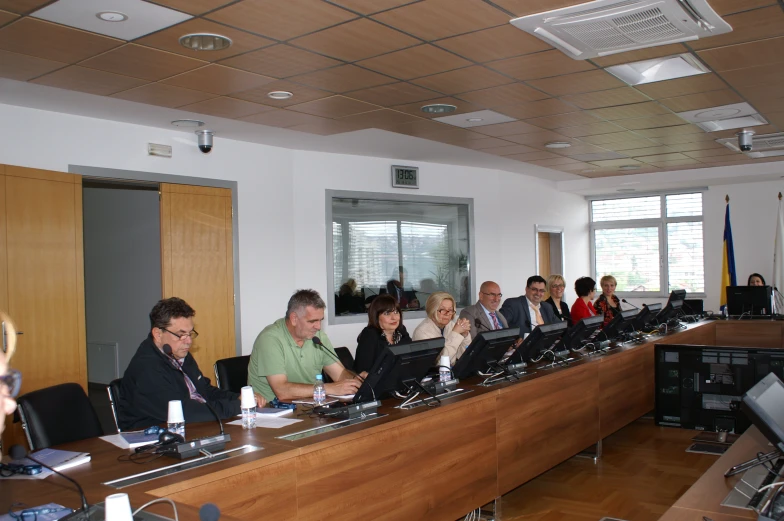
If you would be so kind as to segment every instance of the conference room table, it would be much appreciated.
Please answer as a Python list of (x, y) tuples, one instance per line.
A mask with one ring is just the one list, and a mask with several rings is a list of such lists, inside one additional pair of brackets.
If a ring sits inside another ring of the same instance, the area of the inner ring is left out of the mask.
[[(198, 519), (198, 508), (209, 501), (219, 506), (226, 520), (319, 520), (337, 518), (348, 520), (440, 519), (454, 520), (508, 492), (584, 450), (654, 409), (654, 344), (673, 344), (776, 347), (784, 345), (784, 322), (725, 321), (690, 324), (685, 329), (636, 344), (626, 344), (603, 355), (587, 356), (566, 366), (536, 366), (518, 380), (485, 387), (477, 377), (461, 381), (458, 387), (470, 391), (444, 400), (440, 407), (397, 408), (399, 401), (385, 399), (376, 419), (292, 441), (279, 438), (284, 435), (333, 424), (339, 420), (313, 417), (298, 410), (293, 417), (303, 421), (278, 429), (225, 427), (232, 439), (229, 448), (251, 445), (264, 449), (120, 489), (129, 494), (134, 509), (155, 498), (168, 497), (178, 504), (183, 521)], [(106, 496), (119, 491), (102, 483), (174, 463), (167, 457), (144, 464), (117, 461), (128, 452), (97, 438), (64, 445), (58, 448), (92, 453), (92, 462), (65, 471), (82, 484), (90, 503), (103, 501)], [(76, 508), (80, 499), (70, 484), (54, 475), (43, 480), (4, 480), (0, 482), (0, 513), (20, 501), (30, 506), (53, 502)], [(218, 433), (217, 423), (188, 424), (188, 439)], [(171, 518), (171, 507), (162, 505), (152, 510)]]

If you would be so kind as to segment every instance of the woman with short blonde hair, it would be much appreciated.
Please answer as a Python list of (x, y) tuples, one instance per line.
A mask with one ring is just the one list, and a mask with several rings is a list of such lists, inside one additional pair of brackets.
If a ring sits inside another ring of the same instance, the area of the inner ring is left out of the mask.
[(549, 297), (545, 302), (549, 303), (553, 309), (557, 318), (561, 321), (566, 321), (568, 326), (572, 326), (572, 321), (568, 304), (562, 299), (565, 291), (565, 281), (562, 275), (558, 274), (551, 274), (547, 280), (547, 289), (551, 295)]
[(416, 328), (412, 336), (413, 341), (423, 340), (442, 337), (445, 339), (445, 346), (441, 352), (441, 356), (449, 355), (452, 366), (463, 353), (471, 341), (470, 330), (470, 321), (466, 319), (453, 320), (457, 310), (455, 300), (448, 292), (438, 291), (431, 294), (425, 305), (427, 316)]
[(600, 280), (600, 285), (602, 289), (602, 293), (594, 303), (597, 312), (604, 314), (604, 322), (602, 327), (606, 326), (615, 316), (621, 312), (620, 300), (615, 294), (615, 289), (617, 285), (616, 279), (611, 275), (605, 275)]

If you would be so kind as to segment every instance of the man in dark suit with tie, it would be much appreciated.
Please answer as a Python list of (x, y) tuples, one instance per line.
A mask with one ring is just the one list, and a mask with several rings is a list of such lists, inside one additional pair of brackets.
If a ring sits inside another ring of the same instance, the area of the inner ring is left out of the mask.
[(520, 327), (520, 333), (521, 337), (531, 332), (534, 326), (558, 322), (553, 309), (548, 303), (542, 301), (546, 288), (546, 280), (539, 275), (528, 277), (525, 294), (518, 297), (506, 299), (501, 308), (501, 312), (507, 320), (510, 327)]
[(461, 312), (459, 318), (469, 320), (471, 328), (470, 333), (472, 340), (479, 333), (499, 329), (503, 329), (509, 327), (506, 318), (498, 311), (501, 301), (502, 295), (499, 285), (492, 281), (485, 281), (480, 287), (477, 304), (465, 307)]

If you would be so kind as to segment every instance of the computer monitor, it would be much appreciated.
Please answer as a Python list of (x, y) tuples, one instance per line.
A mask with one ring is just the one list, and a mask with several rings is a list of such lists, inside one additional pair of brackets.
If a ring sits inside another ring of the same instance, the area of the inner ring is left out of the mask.
[(602, 333), (606, 340), (612, 341), (634, 326), (633, 320), (638, 314), (640, 310), (634, 309), (632, 310), (626, 310), (619, 313), (602, 329)]
[(772, 290), (771, 286), (726, 286), (727, 307), (729, 315), (771, 315), (771, 304)]
[(677, 318), (681, 313), (683, 304), (683, 300), (670, 300), (667, 304), (659, 313), (656, 317), (656, 321), (661, 324), (666, 322), (673, 318)]
[(662, 311), (662, 303), (655, 303), (653, 304), (644, 304), (637, 315), (633, 320), (632, 330), (641, 331), (650, 323), (656, 320), (657, 315)]
[(683, 309), (687, 314), (692, 315), (698, 315), (704, 313), (704, 301), (701, 299), (685, 299), (683, 302)]
[(583, 318), (567, 330), (552, 349), (556, 352), (560, 352), (579, 349), (584, 341), (588, 340), (603, 324), (603, 315)]
[(687, 291), (684, 289), (678, 289), (676, 290), (672, 290), (669, 297), (668, 302), (668, 303), (674, 300), (678, 300), (682, 301), (686, 299)]
[(745, 393), (741, 400), (741, 409), (751, 421), (779, 451), (784, 452), (784, 384), (774, 373), (770, 373), (761, 380)]
[(500, 361), (508, 350), (512, 347), (519, 337), (519, 328), (504, 329), (482, 332), (478, 334), (453, 366), (453, 373), (456, 378), (467, 378), (487, 369), (491, 363)]
[(445, 344), (444, 338), (436, 338), (404, 344), (399, 344), (386, 347), (378, 358), (354, 397), (353, 402), (360, 403), (389, 396), (396, 391), (407, 393), (409, 382), (422, 380), (436, 363), (439, 355)]
[(568, 325), (565, 321), (552, 324), (537, 326), (532, 331), (524, 340), (511, 357), (506, 362), (512, 364), (531, 361), (540, 357), (541, 353), (553, 347), (558, 340), (562, 337), (566, 330)]

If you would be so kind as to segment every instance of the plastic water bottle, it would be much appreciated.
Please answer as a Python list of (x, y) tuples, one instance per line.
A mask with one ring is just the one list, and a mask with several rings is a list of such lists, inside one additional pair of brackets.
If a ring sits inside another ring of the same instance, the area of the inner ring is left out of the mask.
[(439, 382), (449, 382), (451, 374), (450, 368), (451, 368), (450, 360), (450, 356), (441, 356), (439, 366)]
[(167, 429), (169, 432), (181, 435), (184, 439), (185, 435), (185, 421), (181, 422), (167, 422)]
[(314, 386), (313, 397), (314, 402), (318, 405), (322, 405), (326, 400), (326, 392), (322, 378), (321, 373), (316, 376), (316, 382)]
[(256, 425), (256, 404), (253, 389), (251, 386), (243, 386), (240, 395), (241, 406), (242, 428), (245, 429), (254, 429)]
[(254, 429), (256, 426), (256, 411), (255, 407), (253, 408), (241, 408), (242, 424), (242, 429)]

